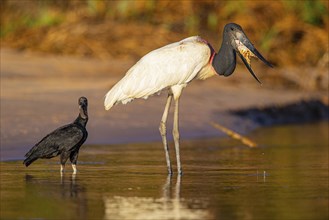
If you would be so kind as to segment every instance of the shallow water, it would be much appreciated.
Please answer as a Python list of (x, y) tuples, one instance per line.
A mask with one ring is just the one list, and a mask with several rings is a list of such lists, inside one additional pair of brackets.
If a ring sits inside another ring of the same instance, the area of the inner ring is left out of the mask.
[(58, 159), (40, 160), (28, 168), (24, 168), (21, 161), (1, 162), (1, 219), (145, 219), (328, 219), (328, 122), (315, 124), (263, 128), (252, 133), (250, 137), (262, 146), (260, 148), (250, 149), (233, 140), (227, 139), (214, 139), (183, 141), (181, 148), (184, 174), (181, 178), (177, 175), (167, 176), (163, 149), (161, 143), (133, 144), (109, 146), (84, 146), (80, 153), (77, 175), (72, 175), (72, 168), (68, 165), (62, 177), (59, 172)]

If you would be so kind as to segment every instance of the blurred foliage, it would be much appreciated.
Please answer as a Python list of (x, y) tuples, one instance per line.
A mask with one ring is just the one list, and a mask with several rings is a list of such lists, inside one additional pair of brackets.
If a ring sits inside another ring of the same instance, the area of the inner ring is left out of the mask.
[(301, 1), (295, 0), (291, 0), (289, 1), (283, 1), (287, 10), (292, 13), (296, 13), (300, 19), (301, 18), (304, 22), (314, 25), (319, 25), (319, 26), (324, 24), (324, 16), (326, 16), (327, 11), (325, 6), (323, 2), (319, 1), (307, 0)]
[(89, 0), (1, 0), (1, 46), (63, 54), (73, 54), (83, 56), (93, 56), (103, 58), (113, 57), (138, 59), (151, 50), (192, 35), (201, 35), (211, 43), (215, 48), (219, 47), (223, 28), (226, 23), (233, 22), (240, 24), (259, 50), (277, 66), (328, 66), (328, 0), (307, 0), (255, 1), (240, 0), (232, 1), (221, 1), (215, 0), (193, 1), (150, 0), (142, 1), (121, 0), (115, 1)]

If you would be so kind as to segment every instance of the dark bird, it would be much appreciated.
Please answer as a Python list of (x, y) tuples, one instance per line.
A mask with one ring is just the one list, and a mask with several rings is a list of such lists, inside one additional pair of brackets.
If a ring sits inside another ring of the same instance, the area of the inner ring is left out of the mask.
[(240, 26), (234, 23), (230, 23), (224, 27), (222, 44), (217, 54), (212, 46), (205, 40), (198, 36), (193, 36), (152, 51), (143, 57), (132, 67), (128, 71), (124, 77), (116, 84), (112, 88), (106, 95), (104, 103), (105, 109), (108, 110), (114, 105), (120, 103), (126, 104), (136, 98), (147, 98), (151, 95), (159, 92), (164, 89), (168, 89), (168, 96), (163, 115), (161, 120), (159, 129), (161, 134), (165, 152), (168, 171), (170, 175), (172, 171), (169, 155), (169, 151), (166, 136), (166, 123), (168, 114), (172, 99), (174, 99), (175, 105), (173, 130), (173, 134), (176, 154), (178, 174), (182, 174), (179, 147), (179, 131), (178, 124), (179, 118), (178, 114), (179, 110), (179, 101), (182, 91), (192, 80), (197, 79), (203, 80), (217, 74), (227, 76), (231, 75), (234, 71), (236, 66), (236, 54), (238, 54), (254, 78), (259, 82), (250, 65), (250, 57), (256, 57), (263, 61), (268, 66), (273, 67), (256, 49), (250, 41)]
[(40, 158), (43, 159), (47, 159), (55, 157), (60, 155), (60, 162), (61, 166), (60, 171), (64, 173), (64, 167), (67, 160), (70, 159), (72, 166), (74, 175), (77, 171), (76, 167), (78, 156), (79, 150), (82, 144), (86, 141), (88, 134), (86, 129), (86, 125), (88, 121), (88, 114), (87, 110), (88, 104), (87, 98), (81, 96), (78, 101), (79, 109), (79, 114), (73, 123), (63, 126), (55, 130), (46, 136), (26, 153), (26, 158), (23, 163), (27, 167), (36, 160)]

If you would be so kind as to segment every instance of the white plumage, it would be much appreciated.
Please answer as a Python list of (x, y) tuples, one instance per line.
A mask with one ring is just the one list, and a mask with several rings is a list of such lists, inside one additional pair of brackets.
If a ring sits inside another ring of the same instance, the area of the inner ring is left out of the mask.
[(161, 120), (159, 129), (161, 134), (166, 156), (168, 173), (172, 174), (172, 171), (169, 154), (169, 150), (166, 137), (166, 122), (172, 99), (174, 97), (175, 105), (173, 135), (175, 143), (177, 166), (178, 173), (182, 174), (179, 149), (178, 106), (180, 96), (182, 91), (190, 81), (196, 78), (201, 79), (205, 79), (216, 74), (211, 64), (212, 58), (215, 53), (211, 46), (204, 40), (200, 37), (194, 36), (185, 39), (179, 42), (173, 43), (153, 51), (147, 54), (137, 62), (134, 66), (130, 68), (126, 74), (106, 95), (104, 103), (105, 109), (108, 110), (114, 105), (120, 103), (126, 104), (136, 98), (142, 98), (147, 99), (149, 96), (159, 92), (164, 89), (169, 88), (167, 101), (163, 115)]
[(147, 54), (130, 69), (126, 74), (106, 95), (104, 103), (105, 109), (108, 110), (114, 105), (120, 103), (126, 104), (136, 98), (146, 98), (164, 89), (168, 88), (168, 95), (166, 105), (161, 119), (159, 128), (165, 152), (168, 173), (172, 175), (172, 171), (167, 140), (166, 123), (171, 103), (174, 99), (174, 104), (173, 137), (175, 146), (177, 167), (178, 173), (182, 174), (180, 158), (179, 139), (179, 129), (178, 125), (179, 117), (179, 100), (183, 89), (194, 79), (206, 79), (216, 74), (220, 75), (229, 76), (234, 72), (236, 65), (236, 53), (238, 54), (254, 78), (259, 82), (250, 65), (250, 57), (253, 56), (260, 58), (267, 66), (273, 67), (255, 48), (239, 25), (232, 23), (225, 25), (223, 32), (223, 41), (217, 54), (207, 41), (197, 36), (187, 38), (179, 42), (173, 43), (153, 51)]
[[(197, 77), (198, 78), (198, 74), (208, 65), (212, 50), (203, 39), (197, 36), (193, 36), (185, 39), (179, 42), (173, 43), (153, 51), (147, 54), (137, 62), (134, 66), (130, 68), (126, 74), (106, 95), (104, 105), (107, 111), (114, 105), (120, 103), (126, 104), (136, 98), (148, 98), (148, 96), (155, 94), (166, 88), (174, 87), (173, 92), (175, 91), (175, 86), (180, 90), (185, 87), (187, 83)], [(215, 74), (211, 70), (199, 77), (203, 79)]]

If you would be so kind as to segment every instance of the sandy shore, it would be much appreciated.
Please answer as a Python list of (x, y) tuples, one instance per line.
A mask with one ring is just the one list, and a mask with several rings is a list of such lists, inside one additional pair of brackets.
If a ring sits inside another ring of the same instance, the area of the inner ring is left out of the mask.
[[(5, 160), (22, 158), (25, 152), (44, 136), (59, 126), (69, 123), (74, 120), (78, 113), (77, 100), (80, 96), (86, 96), (89, 100), (89, 112), (90, 120), (87, 126), (89, 133), (89, 137), (86, 144), (110, 144), (149, 141), (160, 141), (158, 126), (165, 103), (166, 91), (159, 96), (154, 96), (146, 100), (137, 100), (125, 106), (121, 105), (116, 106), (108, 112), (103, 109), (103, 99), (105, 94), (114, 83), (118, 81), (135, 61), (129, 60), (103, 60), (57, 56), (20, 52), (9, 49), (1, 49), (1, 160)], [(233, 110), (275, 104), (282, 104), (327, 95), (320, 92), (314, 92), (284, 89), (277, 89), (267, 84), (259, 85), (249, 74), (245, 68), (238, 67), (232, 77), (226, 78), (216, 76), (205, 81), (194, 81), (183, 92), (180, 111), (181, 139), (213, 137), (223, 135), (209, 125), (209, 121), (214, 121), (242, 133), (247, 133), (258, 126), (250, 121), (229, 114), (227, 110)], [(260, 78), (264, 77), (260, 69), (260, 64), (255, 64), (253, 68)], [(170, 115), (167, 133), (171, 132), (172, 119)]]

